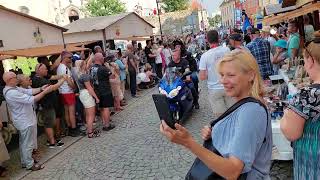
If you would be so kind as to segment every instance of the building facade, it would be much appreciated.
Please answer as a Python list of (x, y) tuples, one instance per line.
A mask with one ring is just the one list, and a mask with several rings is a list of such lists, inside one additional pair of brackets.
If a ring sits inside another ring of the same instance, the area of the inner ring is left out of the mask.
[(8, 8), (21, 12), (25, 13), (51, 23), (61, 26), (68, 24), (73, 21), (86, 16), (82, 10), (84, 6), (87, 2), (87, 0), (31, 0), (33, 1), (27, 0), (0, 0), (0, 4)]
[(225, 27), (234, 27), (236, 23), (236, 15), (235, 17), (236, 10), (235, 12), (236, 1), (234, 0), (223, 0), (219, 8), (220, 8), (222, 20), (222, 26)]

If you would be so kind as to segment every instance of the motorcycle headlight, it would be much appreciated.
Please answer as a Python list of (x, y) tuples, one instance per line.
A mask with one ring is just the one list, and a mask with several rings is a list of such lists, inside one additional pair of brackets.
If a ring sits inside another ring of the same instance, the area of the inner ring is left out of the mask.
[(178, 87), (174, 89), (169, 93), (169, 97), (172, 98), (176, 97), (179, 93), (180, 89), (181, 91), (181, 86), (178, 86)]

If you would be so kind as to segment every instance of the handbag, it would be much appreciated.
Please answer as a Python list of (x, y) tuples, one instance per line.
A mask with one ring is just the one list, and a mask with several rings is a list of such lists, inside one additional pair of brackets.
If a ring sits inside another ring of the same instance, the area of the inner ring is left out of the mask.
[[(198, 158), (196, 158), (185, 178), (185, 180), (222, 180), (225, 179), (210, 169)], [(212, 128), (213, 128), (215, 124), (222, 120), (242, 105), (246, 103), (251, 102), (259, 103), (267, 111), (266, 107), (263, 103), (256, 99), (251, 97), (247, 97), (237, 102), (219, 117), (215, 120), (210, 123), (211, 127)], [(211, 138), (205, 141), (204, 140), (203, 147), (204, 147), (219, 156), (222, 156), (215, 148), (212, 143), (212, 139)], [(242, 173), (238, 178), (238, 180), (246, 180), (247, 176), (247, 173)], [(263, 142), (265, 142), (267, 138), (265, 138)], [(268, 121), (267, 123), (267, 128), (268, 126)]]

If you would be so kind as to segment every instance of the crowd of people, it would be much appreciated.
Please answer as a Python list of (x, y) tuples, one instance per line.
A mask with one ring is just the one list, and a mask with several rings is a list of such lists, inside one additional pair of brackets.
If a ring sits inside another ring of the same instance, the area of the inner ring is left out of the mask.
[[(199, 145), (186, 128), (179, 124), (175, 124), (175, 129), (170, 128), (163, 120), (160, 125), (160, 131), (172, 142), (183, 146), (198, 157), (186, 175), (186, 180), (199, 179), (270, 179), (270, 174), (272, 151), (272, 131), (271, 122), (264, 98), (264, 80), (268, 80), (271, 75), (277, 74), (286, 59), (292, 61), (296, 58), (303, 56), (305, 69), (312, 80), (313, 85), (301, 88), (290, 103), (281, 120), (281, 129), (284, 135), (292, 144), (294, 155), (293, 161), (294, 179), (318, 179), (320, 175), (318, 159), (320, 158), (318, 138), (320, 134), (319, 104), (320, 100), (319, 72), (320, 62), (320, 31), (316, 31), (313, 35), (307, 35), (304, 40), (299, 34), (297, 21), (290, 21), (287, 26), (283, 25), (282, 33), (271, 34), (271, 27), (265, 27), (261, 30), (256, 28), (248, 27), (246, 32), (236, 29), (220, 40), (219, 32), (215, 30), (208, 31), (207, 39), (210, 49), (202, 55), (199, 67), (199, 74), (200, 80), (207, 80), (209, 98), (214, 118), (212, 122), (201, 130), (201, 135), (204, 142), (204, 146)], [(306, 24), (307, 34), (314, 31), (310, 24)], [(308, 43), (301, 45), (303, 40)]]
[[(318, 105), (320, 97), (319, 78), (320, 54), (319, 31), (310, 36), (313, 28), (306, 23), (306, 41), (311, 43), (301, 48), (302, 39), (298, 31), (298, 25), (296, 21), (290, 21), (287, 26), (283, 24), (277, 33), (273, 34), (270, 27), (265, 27), (261, 30), (248, 26), (244, 32), (235, 28), (230, 34), (224, 35), (215, 30), (182, 37), (168, 37), (163, 41), (158, 39), (154, 42), (148, 39), (143, 50), (141, 43), (133, 43), (127, 45), (127, 49), (125, 53), (119, 49), (115, 51), (103, 51), (100, 46), (95, 46), (93, 53), (86, 54), (82, 52), (76, 55), (64, 50), (60, 56), (39, 57), (34, 73), (30, 76), (8, 72), (4, 73), (3, 78), (6, 85), (3, 94), (8, 105), (15, 126), (19, 132), (19, 145), (22, 167), (34, 171), (40, 170), (44, 167), (38, 163), (40, 158), (37, 142), (37, 119), (43, 122), (49, 148), (63, 147), (62, 137), (67, 135), (75, 137), (80, 135), (79, 125), (86, 128), (85, 135), (90, 138), (100, 137), (100, 130), (94, 127), (98, 115), (102, 119), (102, 131), (110, 131), (116, 127), (111, 121), (112, 112), (122, 111), (127, 104), (125, 93), (126, 86), (129, 86), (131, 97), (137, 98), (141, 89), (154, 87), (164, 74), (167, 67), (178, 67), (184, 71), (191, 71), (192, 75), (186, 79), (193, 96), (195, 109), (199, 109), (199, 80), (206, 80), (210, 103), (214, 118), (223, 117), (200, 130), (203, 140), (210, 141), (213, 150), (209, 151), (197, 143), (183, 126), (176, 124), (176, 129), (171, 129), (163, 120), (160, 126), (160, 130), (170, 141), (184, 146), (197, 156), (216, 176), (228, 179), (236, 179), (244, 176), (248, 179), (268, 179), (270, 174), (272, 143), (271, 121), (265, 107), (264, 99), (263, 81), (277, 73), (287, 58), (294, 59), (302, 54), (304, 58), (304, 65), (310, 77), (314, 82), (313, 86), (303, 88), (295, 97), (285, 114), (281, 122), (281, 128), (284, 134), (293, 143), (294, 153), (294, 179), (306, 179), (306, 172), (312, 173), (313, 180), (320, 176), (318, 163), (312, 160), (320, 158), (318, 150), (320, 148), (316, 141), (320, 134), (320, 126)], [(192, 54), (208, 49), (202, 56), (198, 65)], [(186, 178), (190, 179), (195, 178), (191, 168)], [(6, 169), (0, 165), (0, 176)], [(8, 159), (8, 155), (0, 159), (1, 163)], [(4, 148), (0, 140), (0, 152)], [(249, 96), (256, 101), (248, 101)]]

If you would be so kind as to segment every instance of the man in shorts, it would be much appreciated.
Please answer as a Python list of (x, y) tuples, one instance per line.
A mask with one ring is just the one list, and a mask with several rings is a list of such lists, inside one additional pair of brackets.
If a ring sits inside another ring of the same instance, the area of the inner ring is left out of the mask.
[(59, 91), (61, 99), (64, 105), (65, 119), (69, 129), (69, 135), (73, 137), (79, 136), (78, 135), (76, 128), (75, 109), (75, 103), (76, 103), (74, 90), (76, 87), (74, 82), (71, 77), (72, 77), (71, 71), (70, 68), (72, 64), (72, 53), (65, 51), (64, 50), (61, 54), (61, 62), (57, 70), (57, 75), (65, 75), (68, 77), (64, 83), (59, 87)]
[[(47, 144), (49, 148), (54, 148), (56, 144), (59, 148), (65, 144), (59, 139), (56, 140), (54, 136), (54, 132), (53, 128), (56, 126), (57, 120), (55, 108), (56, 104), (58, 104), (58, 97), (55, 91), (60, 87), (65, 80), (62, 75), (61, 78), (57, 83), (52, 86), (52, 92), (48, 94), (39, 101), (37, 105), (38, 109), (38, 115), (37, 113), (38, 118), (41, 118), (44, 123), (45, 130), (48, 140), (47, 139)], [(32, 88), (37, 88), (41, 87), (45, 85), (49, 85), (51, 84), (50, 80), (45, 77), (48, 77), (48, 70), (46, 65), (41, 63), (36, 65), (35, 69), (36, 73), (34, 77), (33, 75), (32, 82)], [(64, 77), (67, 78), (67, 76)]]
[(116, 127), (114, 125), (110, 123), (110, 110), (109, 108), (113, 107), (113, 101), (114, 103), (111, 87), (109, 80), (110, 75), (112, 74), (110, 70), (110, 69), (104, 66), (104, 57), (102, 53), (96, 53), (94, 56), (94, 65), (91, 67), (90, 74), (93, 81), (94, 89), (100, 100), (99, 106), (103, 123), (104, 126), (102, 130), (107, 131), (111, 130), (112, 129)]

